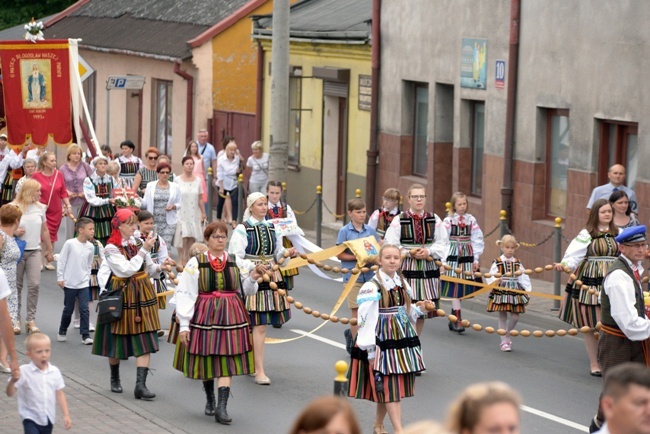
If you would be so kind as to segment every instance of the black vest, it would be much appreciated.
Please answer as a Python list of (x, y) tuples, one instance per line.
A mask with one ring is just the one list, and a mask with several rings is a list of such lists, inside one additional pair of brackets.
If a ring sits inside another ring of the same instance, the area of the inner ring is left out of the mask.
[[(608, 270), (607, 274), (611, 273), (615, 270), (621, 270), (627, 274), (631, 278), (634, 283), (635, 288), (635, 302), (634, 306), (640, 318), (641, 317), (645, 317), (644, 304), (642, 289), (640, 284), (635, 277), (632, 269), (626, 260), (619, 256), (612, 264)], [(600, 292), (601, 306), (601, 320), (602, 324), (612, 328), (620, 329), (611, 315), (611, 304), (608, 296), (604, 290)], [(612, 288), (612, 290), (621, 290), (618, 288)]]

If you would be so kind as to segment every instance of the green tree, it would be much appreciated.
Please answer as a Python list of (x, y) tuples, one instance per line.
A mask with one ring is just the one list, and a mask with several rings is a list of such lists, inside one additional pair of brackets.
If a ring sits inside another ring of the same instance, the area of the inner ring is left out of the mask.
[(0, 9), (0, 30), (28, 23), (33, 18), (38, 20), (50, 15), (55, 14), (62, 11), (69, 6), (75, 3), (75, 0), (3, 0)]

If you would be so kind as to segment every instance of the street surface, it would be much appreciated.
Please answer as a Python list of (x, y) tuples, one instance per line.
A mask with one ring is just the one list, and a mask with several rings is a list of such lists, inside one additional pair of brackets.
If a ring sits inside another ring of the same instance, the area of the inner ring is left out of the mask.
[[(36, 324), (54, 340), (52, 362), (61, 369), (64, 376), (73, 425), (71, 432), (85, 433), (124, 432), (132, 429), (142, 433), (198, 433), (206, 431), (220, 433), (286, 433), (303, 406), (313, 397), (332, 393), (335, 361), (348, 359), (343, 344), (344, 325), (329, 323), (319, 330), (313, 338), (306, 337), (288, 343), (265, 345), (266, 372), (273, 382), (271, 386), (257, 386), (251, 377), (236, 377), (227, 409), (234, 422), (229, 427), (214, 423), (214, 419), (203, 414), (205, 400), (200, 382), (186, 379), (171, 366), (174, 346), (161, 340), (161, 351), (152, 356), (153, 375), (149, 376), (147, 386), (158, 396), (154, 402), (136, 401), (133, 396), (135, 380), (135, 363), (133, 359), (122, 363), (121, 375), (124, 394), (112, 394), (109, 388), (109, 372), (107, 359), (90, 355), (91, 346), (83, 346), (77, 330), (68, 330), (68, 343), (56, 342), (56, 335), (63, 304), (63, 295), (55, 281), (55, 272), (44, 271)], [(498, 335), (468, 330), (462, 336), (449, 332), (445, 318), (427, 321), (421, 338), (427, 370), (416, 382), (416, 396), (403, 401), (403, 424), (423, 419), (443, 420), (450, 401), (466, 386), (475, 382), (494, 380), (505, 381), (521, 392), (525, 405), (523, 413), (523, 433), (587, 433), (586, 426), (595, 412), (602, 379), (590, 376), (582, 337), (514, 338), (513, 353), (500, 353)], [(306, 306), (328, 313), (342, 289), (341, 283), (324, 280), (303, 267), (292, 295)], [(293, 309), (293, 319), (280, 330), (269, 328), (268, 336), (278, 338), (292, 338), (319, 325), (321, 320)], [(1, 432), (22, 432), (15, 401), (2, 393), (0, 399)], [(565, 328), (550, 312), (523, 314), (517, 329)], [(484, 300), (464, 302), (464, 317), (479, 324), (497, 327), (497, 317), (486, 313)], [(353, 400), (364, 433), (369, 432), (373, 423), (375, 406), (372, 402)], [(170, 323), (170, 309), (160, 312), (161, 322), (165, 328)], [(24, 353), (24, 333), (17, 337), (17, 347)], [(349, 312), (344, 304), (337, 316), (348, 316)], [(64, 431), (60, 419), (55, 430)], [(6, 381), (7, 375), (1, 374), (0, 381)], [(385, 426), (392, 431), (388, 419)], [(449, 305), (442, 305), (449, 312)]]

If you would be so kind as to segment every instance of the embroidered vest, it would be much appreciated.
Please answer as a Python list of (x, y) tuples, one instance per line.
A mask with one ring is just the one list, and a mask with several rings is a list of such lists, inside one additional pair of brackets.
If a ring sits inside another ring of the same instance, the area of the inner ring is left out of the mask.
[[(436, 219), (434, 215), (430, 213), (425, 213), (421, 220), (417, 221), (406, 212), (402, 212), (400, 215), (400, 224), (401, 226), (400, 241), (403, 245), (413, 244), (411, 245), (432, 244), (435, 240), (435, 233)], [(422, 229), (423, 239), (417, 236), (416, 224), (422, 224)]]
[[(616, 270), (621, 270), (627, 274), (631, 278), (634, 283), (635, 295), (635, 302), (634, 307), (640, 317), (645, 317), (643, 295), (641, 285), (636, 279), (633, 271), (630, 266), (624, 258), (618, 257), (611, 265), (607, 273), (608, 274)], [(613, 328), (620, 329), (611, 315), (611, 305), (609, 297), (603, 289), (600, 294), (601, 304), (601, 320), (602, 324)], [(618, 290), (618, 288), (613, 288), (613, 290)]]

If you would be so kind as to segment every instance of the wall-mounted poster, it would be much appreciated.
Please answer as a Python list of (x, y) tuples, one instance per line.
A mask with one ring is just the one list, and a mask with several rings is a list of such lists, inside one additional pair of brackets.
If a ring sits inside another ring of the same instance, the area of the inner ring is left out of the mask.
[(461, 65), (461, 87), (481, 89), (486, 89), (487, 77), (487, 39), (463, 38), (462, 42)]

